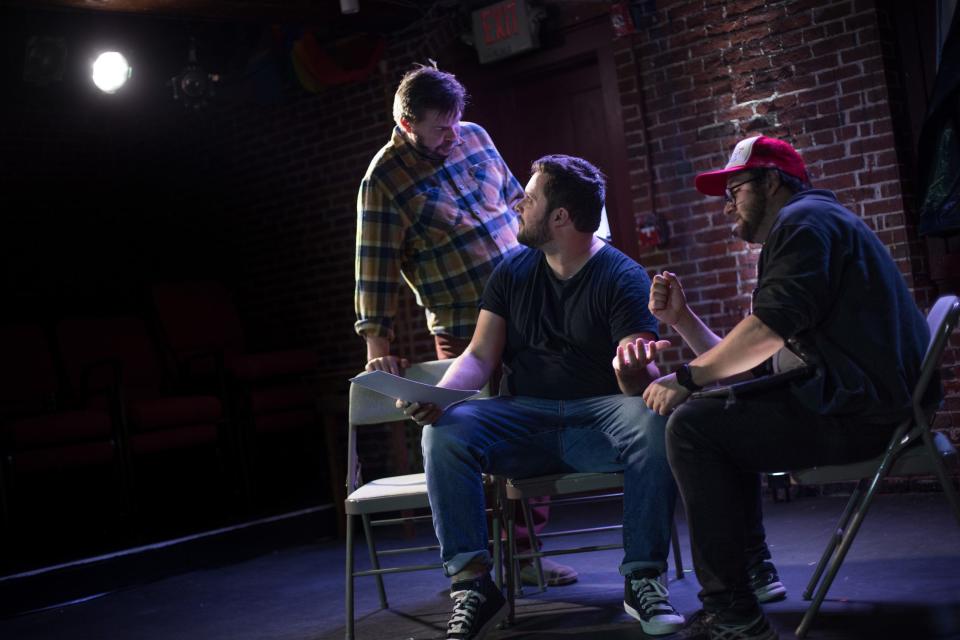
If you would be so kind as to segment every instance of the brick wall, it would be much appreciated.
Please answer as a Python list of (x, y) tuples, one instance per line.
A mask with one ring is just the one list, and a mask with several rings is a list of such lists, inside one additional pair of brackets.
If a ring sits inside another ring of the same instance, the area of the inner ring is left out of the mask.
[[(637, 34), (615, 42), (635, 211), (655, 210), (668, 231), (668, 244), (641, 257), (650, 272), (668, 269), (680, 274), (692, 305), (714, 329), (726, 332), (748, 312), (759, 250), (731, 236), (718, 199), (701, 197), (692, 187), (695, 173), (721, 165), (737, 140), (760, 132), (790, 140), (805, 157), (814, 185), (834, 190), (840, 201), (864, 219), (886, 245), (924, 310), (937, 295), (929, 282), (925, 254), (915, 234), (915, 205), (910, 188), (912, 153), (899, 132), (906, 131), (903, 93), (888, 14), (869, 0), (807, 1), (733, 0), (680, 0), (658, 3)], [(943, 371), (949, 398), (939, 424), (960, 440), (960, 341), (955, 336)], [(672, 365), (691, 356), (679, 347), (668, 352), (664, 359)]]
[[(305, 95), (297, 88), (276, 106), (238, 106), (212, 122), (205, 150), (225, 170), (222, 184), (224, 231), (236, 240), (237, 296), (247, 319), (265, 345), (280, 346), (292, 342), (320, 347), (323, 368), (333, 371), (357, 371), (364, 362), (364, 343), (353, 331), (354, 248), (357, 188), (371, 158), (392, 134), (392, 96), (401, 75), (415, 62), (434, 57), (457, 35), (452, 22), (438, 19), (413, 29), (391, 43), (378, 72), (362, 83), (332, 88), (315, 95)], [(397, 321), (398, 349), (421, 359), (430, 359), (433, 347), (420, 311), (404, 287)]]

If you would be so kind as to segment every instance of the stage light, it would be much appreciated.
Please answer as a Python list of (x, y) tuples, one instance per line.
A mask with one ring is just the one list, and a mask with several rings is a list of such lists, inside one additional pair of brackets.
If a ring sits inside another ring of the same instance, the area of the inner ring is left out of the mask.
[(359, 12), (359, 0), (340, 0), (340, 5), (341, 13), (345, 15), (350, 14), (354, 14)]
[(191, 37), (188, 54), (188, 64), (179, 75), (175, 76), (168, 81), (173, 90), (173, 98), (183, 103), (185, 107), (198, 110), (204, 107), (207, 103), (207, 99), (213, 97), (216, 93), (215, 88), (222, 78), (219, 73), (208, 73), (202, 68), (197, 59), (195, 39)]
[(100, 54), (93, 64), (92, 78), (95, 85), (103, 92), (112, 94), (119, 90), (131, 76), (132, 70), (125, 57), (120, 53), (111, 51)]

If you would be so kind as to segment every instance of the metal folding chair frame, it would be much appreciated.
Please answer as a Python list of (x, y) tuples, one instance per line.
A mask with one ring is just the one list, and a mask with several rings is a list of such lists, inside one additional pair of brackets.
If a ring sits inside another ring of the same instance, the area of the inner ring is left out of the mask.
[[(439, 544), (377, 550), (373, 528), (430, 520), (431, 515), (405, 516), (373, 520), (371, 516), (378, 513), (398, 512), (429, 507), (424, 473), (382, 478), (366, 484), (362, 484), (357, 448), (356, 426), (402, 421), (407, 418), (395, 406), (393, 399), (351, 384), (349, 405), (348, 456), (346, 487), (347, 496), (344, 505), (346, 524), (345, 612), (346, 616), (345, 638), (353, 640), (355, 636), (354, 604), (355, 596), (354, 581), (356, 577), (372, 576), (376, 578), (380, 607), (385, 609), (389, 607), (382, 575), (442, 568), (442, 563), (381, 567), (380, 557), (439, 550)], [(440, 379), (453, 360), (418, 363), (404, 371), (407, 378), (433, 384)], [(360, 517), (372, 568), (356, 572), (353, 544), (356, 517)], [(497, 584), (502, 584), (501, 561), (501, 530), (498, 509), (492, 507), (492, 542)]]
[[(585, 495), (551, 500), (551, 507), (622, 499), (623, 480), (622, 473), (567, 473), (523, 479), (507, 479), (501, 482), (501, 506), (505, 528), (507, 533), (506, 570), (507, 595), (509, 606), (508, 622), (512, 624), (514, 620), (516, 595), (522, 592), (519, 577), (519, 563), (524, 560), (533, 560), (536, 571), (539, 592), (546, 589), (541, 563), (543, 557), (617, 549), (623, 547), (622, 542), (599, 545), (585, 545), (545, 551), (540, 548), (540, 538), (584, 535), (600, 532), (622, 530), (623, 524), (557, 531), (537, 535), (534, 528), (529, 498), (564, 496), (599, 491), (615, 491), (598, 495)], [(531, 543), (531, 551), (518, 553), (516, 548), (513, 504), (516, 500), (520, 502)], [(676, 579), (684, 579), (681, 551), (675, 521), (672, 524), (672, 547), (675, 565)]]
[(885, 451), (880, 457), (865, 462), (794, 472), (793, 477), (802, 484), (818, 484), (856, 480), (857, 484), (823, 553), (803, 595), (804, 599), (812, 601), (795, 632), (800, 639), (807, 634), (882, 482), (889, 475), (935, 474), (938, 479), (957, 520), (960, 525), (960, 499), (945, 466), (945, 460), (956, 461), (957, 452), (944, 434), (931, 431), (936, 408), (920, 406), (932, 376), (939, 366), (946, 344), (960, 317), (960, 299), (953, 295), (939, 298), (927, 316), (931, 336), (921, 370), (921, 375), (913, 394), (913, 415), (898, 426)]

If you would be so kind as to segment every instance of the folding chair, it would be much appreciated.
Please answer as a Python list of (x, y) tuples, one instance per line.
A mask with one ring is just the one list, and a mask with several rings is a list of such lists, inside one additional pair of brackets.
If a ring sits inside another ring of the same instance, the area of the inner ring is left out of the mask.
[[(363, 484), (357, 452), (357, 427), (406, 420), (404, 414), (395, 407), (395, 400), (351, 383), (349, 394), (349, 423), (347, 453), (347, 497), (345, 501), (346, 527), (346, 639), (354, 639), (354, 578), (364, 576), (376, 576), (381, 608), (388, 608), (382, 576), (388, 574), (442, 568), (440, 563), (381, 568), (380, 557), (409, 553), (439, 550), (439, 545), (408, 547), (378, 551), (373, 534), (373, 527), (429, 520), (431, 515), (413, 516), (371, 520), (373, 514), (429, 508), (425, 473), (382, 478)], [(406, 378), (432, 384), (437, 383), (453, 360), (445, 360), (414, 364), (403, 372)], [(360, 517), (366, 539), (372, 569), (361, 571), (355, 571), (353, 549), (355, 517)], [(496, 509), (491, 509), (493, 515), (492, 538), (497, 584), (502, 584), (500, 541), (500, 520)]]
[[(505, 479), (504, 484), (504, 526), (507, 532), (507, 596), (510, 607), (509, 622), (513, 622), (516, 593), (521, 592), (519, 581), (519, 563), (524, 560), (533, 560), (536, 571), (539, 592), (546, 589), (541, 564), (541, 557), (623, 548), (622, 542), (600, 545), (589, 545), (545, 551), (540, 549), (539, 538), (582, 535), (606, 531), (622, 530), (622, 524), (556, 531), (538, 535), (535, 533), (529, 499), (548, 496), (561, 498), (550, 500), (551, 509), (556, 506), (623, 499), (623, 473), (593, 473), (587, 472), (559, 474), (519, 479)], [(531, 551), (517, 553), (514, 537), (514, 501), (519, 501), (530, 537)], [(672, 546), (677, 580), (684, 577), (681, 553), (676, 526), (674, 521), (672, 527)], [(612, 492), (598, 495), (595, 492)]]
[(926, 318), (930, 331), (930, 340), (923, 362), (920, 376), (913, 393), (913, 415), (899, 425), (882, 455), (874, 459), (854, 464), (815, 468), (793, 473), (794, 480), (802, 484), (820, 484), (849, 481), (857, 481), (856, 487), (803, 595), (805, 600), (813, 599), (796, 631), (796, 636), (801, 639), (806, 635), (857, 533), (871, 503), (884, 478), (888, 476), (936, 475), (960, 524), (960, 501), (944, 463), (956, 464), (957, 452), (944, 434), (932, 430), (936, 407), (924, 407), (921, 403), (931, 379), (938, 368), (947, 342), (960, 317), (960, 299), (949, 294), (937, 300)]

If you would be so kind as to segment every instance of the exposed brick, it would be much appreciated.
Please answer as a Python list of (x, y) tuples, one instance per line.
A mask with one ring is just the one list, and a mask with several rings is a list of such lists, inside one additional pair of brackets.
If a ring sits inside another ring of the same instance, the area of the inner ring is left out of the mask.
[(846, 53), (846, 50), (850, 50), (858, 45), (858, 41), (856, 35), (852, 33), (843, 33), (843, 34), (811, 44), (811, 49), (815, 55), (819, 56), (834, 52), (841, 52)]
[(879, 48), (871, 44), (872, 45), (864, 45), (854, 48), (845, 50), (840, 52), (841, 61), (845, 64), (856, 62), (872, 58), (878, 58), (881, 54)]
[(802, 74), (815, 73), (824, 69), (831, 69), (837, 66), (837, 53), (828, 53), (828, 54), (816, 57), (806, 61), (797, 63), (797, 73)]

